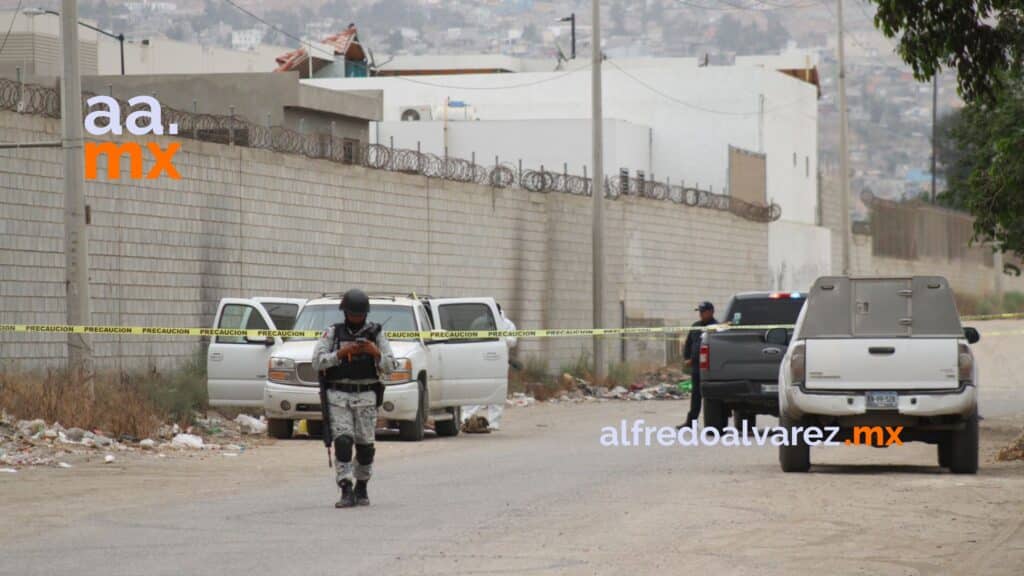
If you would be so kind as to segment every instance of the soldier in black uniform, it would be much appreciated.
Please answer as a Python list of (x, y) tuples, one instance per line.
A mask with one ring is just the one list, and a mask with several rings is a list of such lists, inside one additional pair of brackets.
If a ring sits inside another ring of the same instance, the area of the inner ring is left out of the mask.
[[(701, 388), (700, 362), (699, 358), (701, 342), (702, 330), (691, 330), (688, 334), (684, 346), (683, 353), (685, 365), (691, 367), (692, 375), (691, 374), (692, 387), (690, 408), (684, 423), (676, 427), (680, 428), (692, 425), (700, 415), (702, 401)], [(708, 301), (703, 301), (694, 309), (700, 313), (700, 319), (692, 325), (694, 326), (704, 327), (718, 323), (714, 316), (714, 305)]]
[[(326, 401), (324, 417), (328, 420), (323, 428), (325, 444), (334, 443), (336, 465), (336, 481), (342, 493), (336, 507), (341, 508), (369, 504), (367, 485), (372, 473), (377, 408), (381, 405), (383, 397), (381, 378), (392, 372), (394, 359), (389, 343), (380, 325), (367, 321), (370, 305), (368, 296), (362, 290), (352, 289), (345, 293), (340, 303), (346, 321), (333, 325), (324, 332), (314, 351), (313, 362), (319, 373), (322, 402)], [(352, 465), (353, 447), (355, 451), (356, 465)]]

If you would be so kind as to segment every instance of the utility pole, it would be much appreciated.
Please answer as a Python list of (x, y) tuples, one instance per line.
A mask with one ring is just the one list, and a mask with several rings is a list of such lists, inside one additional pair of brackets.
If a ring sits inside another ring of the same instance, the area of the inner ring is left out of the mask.
[(840, 199), (842, 246), (842, 255), (841, 262), (843, 275), (851, 275), (850, 251), (849, 175), (848, 142), (848, 124), (846, 84), (845, 55), (844, 51), (843, 0), (837, 0), (838, 56), (839, 71), (838, 76), (840, 123)]
[(571, 59), (576, 59), (576, 24), (575, 13), (572, 13), (569, 18), (571, 25)]
[[(592, 162), (593, 168), (591, 182), (592, 204), (592, 283), (593, 327), (604, 328), (604, 216), (604, 198), (602, 90), (601, 79), (602, 55), (600, 39), (600, 0), (592, 0)], [(593, 339), (594, 359), (594, 368), (593, 372), (595, 380), (603, 379), (606, 373), (604, 342), (602, 337), (595, 335)]]
[(937, 134), (937, 113), (938, 71), (933, 75), (932, 90), (932, 124), (931, 145), (932, 149), (931, 160), (931, 201), (934, 205), (936, 201), (936, 162), (937, 158), (936, 154)]
[[(84, 189), (83, 122), (79, 62), (78, 19), (77, 0), (62, 0), (61, 29), (63, 64), (61, 104), (62, 110), (64, 164), (64, 200), (66, 313), (68, 325), (87, 325), (91, 322), (88, 251), (88, 238)], [(68, 366), (72, 376), (89, 379), (92, 395), (92, 357), (91, 336), (84, 334), (68, 333)]]

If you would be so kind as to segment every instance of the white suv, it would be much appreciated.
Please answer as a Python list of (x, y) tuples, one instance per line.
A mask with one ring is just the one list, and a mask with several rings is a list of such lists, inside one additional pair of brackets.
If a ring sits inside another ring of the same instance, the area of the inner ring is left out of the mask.
[[(780, 424), (793, 430), (798, 426), (838, 426), (838, 440), (850, 440), (857, 428), (892, 431), (901, 429), (900, 441), (921, 441), (936, 444), (939, 464), (955, 473), (976, 473), (978, 466), (978, 421), (977, 400), (978, 370), (969, 346), (980, 339), (977, 330), (961, 326), (952, 291), (944, 277), (884, 278), (821, 277), (814, 283), (789, 340), (785, 329), (770, 329), (764, 338), (769, 345), (789, 344), (779, 372)], [(780, 446), (780, 465), (785, 472), (803, 472), (810, 468), (810, 448), (805, 442)]]
[[(508, 352), (504, 339), (455, 340), (389, 339), (397, 363), (386, 385), (380, 417), (397, 424), (401, 439), (415, 441), (422, 440), (427, 419), (434, 419), (436, 433), (441, 436), (453, 436), (459, 433), (461, 405), (502, 404), (507, 394)], [(315, 434), (321, 419), (318, 376), (311, 362), (316, 339), (289, 338), (270, 350), (266, 380), (263, 390), (263, 407), (267, 416), (269, 433), (278, 438), (291, 436), (293, 420), (306, 419)], [(370, 321), (381, 324), (386, 332), (446, 330), (497, 330), (500, 316), (493, 298), (418, 299), (407, 297), (376, 297), (371, 294)], [(343, 320), (338, 297), (326, 297), (306, 302), (295, 323), (294, 330), (322, 330)]]

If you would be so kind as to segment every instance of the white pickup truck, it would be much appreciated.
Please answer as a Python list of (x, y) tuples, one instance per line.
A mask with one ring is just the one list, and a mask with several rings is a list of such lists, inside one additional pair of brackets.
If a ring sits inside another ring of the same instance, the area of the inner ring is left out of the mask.
[[(380, 416), (397, 425), (402, 440), (421, 441), (427, 419), (434, 419), (436, 434), (451, 437), (459, 433), (461, 405), (502, 404), (507, 394), (508, 349), (502, 337), (470, 340), (420, 339), (390, 339), (397, 365), (386, 385)], [(261, 406), (267, 415), (269, 435), (280, 438), (291, 437), (294, 420), (306, 419), (312, 433), (319, 432), (321, 416), (317, 374), (311, 365), (315, 338), (224, 339), (217, 337), (208, 351), (208, 387), (211, 405)], [(385, 331), (497, 330), (500, 314), (493, 298), (414, 298), (403, 296), (372, 296), (369, 320), (383, 325)], [(343, 319), (339, 306), (340, 296), (326, 296), (303, 302), (292, 329), (321, 331)], [(218, 327), (264, 328), (235, 320), (227, 306), (244, 304), (264, 323), (274, 325), (263, 306), (268, 299), (226, 299), (218, 312)]]
[[(977, 399), (978, 373), (969, 345), (979, 341), (977, 329), (962, 328), (952, 292), (945, 277), (882, 278), (821, 277), (815, 283), (800, 314), (790, 341), (784, 328), (767, 331), (768, 344), (789, 344), (779, 372), (780, 425), (793, 431), (798, 426), (838, 427), (838, 441), (850, 440), (860, 430), (900, 430), (899, 441), (920, 441), (936, 444), (939, 464), (955, 473), (976, 473), (978, 466), (978, 422)], [(780, 446), (780, 465), (785, 472), (804, 472), (810, 468), (810, 445), (803, 441)]]

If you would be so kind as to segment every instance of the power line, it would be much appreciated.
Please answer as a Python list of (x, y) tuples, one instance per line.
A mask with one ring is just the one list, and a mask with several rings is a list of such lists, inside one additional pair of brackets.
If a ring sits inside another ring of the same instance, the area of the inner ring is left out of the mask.
[(558, 75), (521, 83), (498, 86), (463, 86), (444, 84), (417, 80), (411, 77), (398, 75), (394, 76), (379, 76), (399, 79), (404, 81), (427, 86), (457, 90), (468, 90), (481, 91), (494, 90), (515, 89), (537, 85), (560, 79), (577, 72), (590, 69), (591, 65), (587, 65), (567, 71)]
[[(708, 5), (691, 2), (687, 0), (675, 0), (680, 4), (694, 8), (712, 11), (730, 12), (739, 11), (768, 12), (783, 9), (798, 9), (811, 8), (817, 6), (817, 2), (811, 1), (804, 4), (798, 4), (794, 3), (786, 4), (776, 4), (768, 2), (764, 0), (754, 0), (756, 4), (750, 5), (739, 5), (723, 0), (722, 3), (726, 5), (725, 7)], [(757, 4), (763, 6), (763, 8), (757, 8)]]
[[(853, 43), (865, 50), (869, 51), (873, 49), (866, 45), (859, 39), (858, 35), (853, 33), (850, 29), (846, 27), (845, 23), (841, 23), (845, 33), (849, 35)], [(820, 0), (821, 5), (827, 10), (833, 19), (838, 19), (838, 15), (833, 11), (829, 4), (830, 0)]]
[(11, 21), (2, 43), (0, 43), (0, 54), (2, 54), (7, 42), (13, 28), (14, 22), (17, 17), (20, 13), (23, 0), (19, 0), (16, 8), (12, 15)]
[(306, 46), (309, 50), (316, 50), (333, 59), (336, 54), (327, 51), (315, 46), (311, 43), (274, 25), (243, 7), (237, 4), (232, 0), (222, 0), (227, 4), (248, 16), (265, 25), (275, 31)]
[[(394, 78), (417, 84), (440, 88), (464, 90), (491, 90), (514, 89), (541, 84), (559, 79), (580, 70), (589, 69), (590, 65), (573, 69), (557, 76), (545, 78), (534, 81), (502, 86), (491, 86), (487, 87), (481, 86), (458, 86), (417, 80), (404, 76), (394, 76)], [(231, 0), (223, 0), (224, 2), (252, 18), (287, 37), (329, 56), (333, 58), (334, 54), (323, 50), (300, 38), (274, 25)]]
[(650, 91), (684, 107), (707, 113), (728, 116), (751, 116), (775, 111), (792, 106), (801, 102), (803, 99), (797, 99), (771, 108), (749, 112), (740, 112), (717, 110), (705, 107), (681, 100), (660, 90), (628, 72), (611, 60), (607, 60), (608, 63), (626, 76)]

